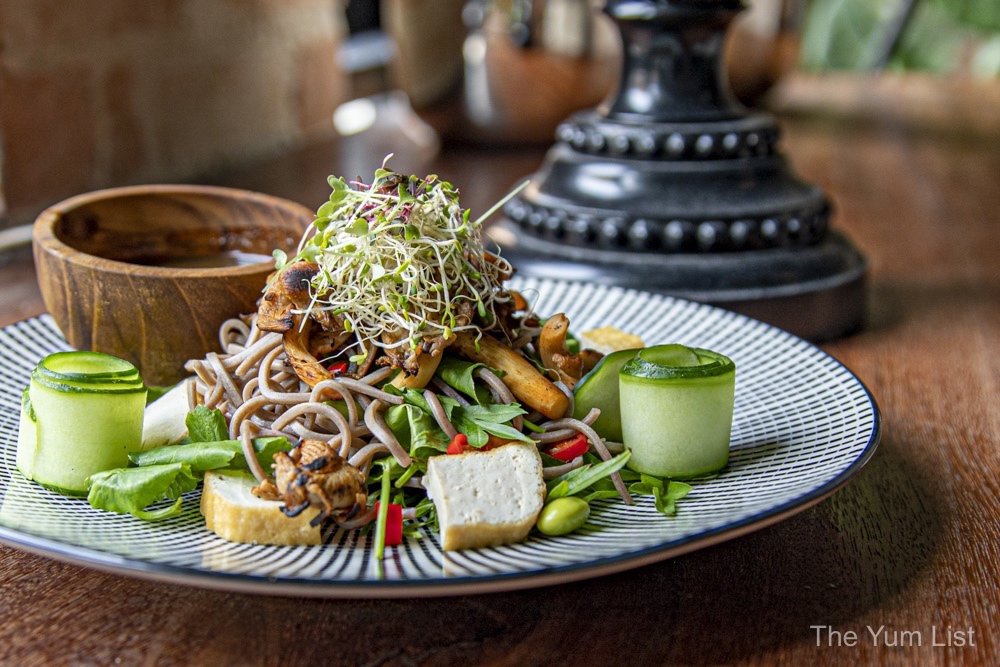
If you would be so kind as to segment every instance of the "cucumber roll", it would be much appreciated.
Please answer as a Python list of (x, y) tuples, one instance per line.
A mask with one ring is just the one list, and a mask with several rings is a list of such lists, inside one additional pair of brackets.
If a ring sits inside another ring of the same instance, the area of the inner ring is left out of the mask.
[(131, 363), (106, 354), (82, 351), (53, 353), (42, 360), (33, 371), (29, 387), (23, 392), (16, 465), (25, 476), (52, 490), (69, 495), (86, 495), (89, 476), (100, 471), (127, 466), (129, 453), (140, 450), (146, 390), (138, 371)]
[(619, 375), (621, 422), (624, 444), (633, 452), (627, 467), (639, 472), (670, 478), (689, 478), (717, 471), (725, 466), (728, 460), (735, 391), (735, 365), (727, 356), (708, 350), (677, 345), (661, 345), (642, 350), (622, 366)]

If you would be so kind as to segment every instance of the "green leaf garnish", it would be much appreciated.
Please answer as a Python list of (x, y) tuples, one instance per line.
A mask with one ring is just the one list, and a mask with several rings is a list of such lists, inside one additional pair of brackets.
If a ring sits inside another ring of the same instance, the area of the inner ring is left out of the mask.
[[(427, 411), (423, 410), (412, 404), (405, 404), (391, 407), (385, 413), (385, 422), (400, 442), (402, 446), (408, 450), (412, 456), (419, 456), (435, 455), (446, 451), (449, 441), (447, 437), (438, 427), (432, 416)], [(433, 450), (428, 455), (425, 450)]]
[(666, 516), (674, 516), (677, 510), (676, 502), (686, 496), (693, 489), (690, 485), (683, 482), (674, 481), (663, 479), (651, 475), (641, 474), (640, 480), (629, 485), (629, 492), (638, 495), (653, 495), (656, 509)]
[[(169, 463), (135, 468), (124, 468), (99, 472), (89, 478), (88, 502), (95, 508), (122, 514), (130, 514), (144, 520), (155, 520), (177, 515), (181, 510), (181, 495), (196, 488), (198, 480), (186, 463)], [(146, 510), (147, 507), (161, 500), (176, 500), (171, 506), (157, 510)]]
[(143, 452), (134, 453), (129, 455), (129, 459), (135, 466), (146, 466), (176, 463), (182, 463), (188, 466), (192, 473), (201, 473), (211, 470), (230, 467), (237, 456), (242, 457), (242, 450), (238, 441), (232, 440), (212, 442), (196, 442), (185, 444), (160, 447)]
[[(234, 440), (222, 440), (210, 442), (194, 442), (178, 445), (168, 445), (128, 455), (130, 460), (135, 466), (145, 466), (172, 463), (183, 463), (189, 466), (193, 473), (198, 474), (211, 470), (226, 468), (248, 469), (240, 441)], [(252, 441), (259, 461), (265, 470), (269, 470), (278, 451), (290, 451), (292, 446), (288, 439), (282, 436), (257, 437)]]
[(185, 419), (185, 424), (188, 430), (188, 436), (192, 442), (211, 442), (229, 439), (228, 429), (225, 418), (221, 411), (217, 409), (212, 409), (199, 405), (189, 412)]
[(554, 479), (548, 483), (549, 487), (548, 498), (552, 499), (565, 496), (577, 495), (600, 480), (621, 469), (628, 461), (631, 455), (630, 450), (626, 450), (611, 459), (597, 464), (587, 464)]
[(485, 367), (485, 365), (470, 361), (466, 361), (447, 354), (442, 357), (437, 370), (437, 376), (443, 380), (453, 389), (462, 393), (478, 403), (480, 398), (476, 393), (476, 382), (475, 377), (476, 369)]

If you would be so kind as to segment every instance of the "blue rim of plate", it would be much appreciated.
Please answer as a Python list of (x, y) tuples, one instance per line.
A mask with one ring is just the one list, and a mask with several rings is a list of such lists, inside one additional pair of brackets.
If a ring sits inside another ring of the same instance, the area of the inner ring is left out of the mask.
[[(532, 570), (422, 579), (321, 579), (298, 577), (279, 577), (201, 569), (151, 561), (63, 541), (4, 524), (0, 515), (0, 544), (65, 562), (112, 573), (171, 583), (178, 583), (213, 589), (263, 594), (323, 597), (386, 597), (439, 596), (506, 591), (565, 583), (614, 573), (657, 562), (731, 539), (776, 523), (804, 510), (828, 497), (855, 476), (874, 454), (881, 436), (881, 417), (875, 399), (863, 382), (840, 362), (813, 345), (777, 328), (728, 311), (671, 297), (630, 290), (559, 281), (527, 281), (518, 284), (524, 292), (557, 285), (564, 290), (603, 291), (606, 299), (643, 297), (698, 313), (708, 313), (731, 323), (749, 324), (756, 330), (819, 354), (827, 364), (831, 364), (861, 392), (870, 411), (871, 425), (867, 438), (852, 460), (834, 475), (806, 492), (757, 512), (690, 535), (662, 541), (622, 553)], [(4, 502), (14, 475), (20, 475), (0, 459), (0, 508)], [(4, 327), (0, 332), (25, 325), (50, 330), (58, 338), (58, 330), (47, 315)], [(56, 347), (39, 345), (38, 352), (55, 351)], [(12, 378), (0, 376), (0, 384), (8, 384)], [(690, 503), (682, 503), (680, 511), (689, 511)], [(465, 557), (479, 552), (458, 552)], [(0, 391), (9, 391), (9, 386), (0, 386)]]

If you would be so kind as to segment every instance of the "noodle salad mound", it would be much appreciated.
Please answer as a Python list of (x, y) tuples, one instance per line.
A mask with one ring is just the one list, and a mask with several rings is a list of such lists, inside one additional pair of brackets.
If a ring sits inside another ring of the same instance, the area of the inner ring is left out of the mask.
[(573, 337), (565, 313), (539, 317), (522, 294), (505, 284), (514, 270), (506, 260), (484, 248), (480, 226), (502, 201), (475, 221), (460, 204), (458, 190), (445, 180), (401, 175), (382, 166), (369, 184), (330, 177), (332, 191), (291, 256), (275, 251), (276, 266), (253, 313), (223, 322), (218, 333), (221, 350), (184, 364), (191, 376), (144, 408), (148, 391), (137, 369), (127, 361), (88, 351), (55, 352), (40, 361), (22, 395), (16, 464), (24, 476), (63, 494), (85, 495), (92, 507), (152, 521), (181, 514), (185, 495), (202, 484), (201, 507), (208, 528), (227, 540), (278, 545), (319, 544), (331, 539), (329, 530), (363, 530), (377, 558), (405, 537), (438, 536), (445, 551), (520, 542), (534, 529), (546, 535), (564, 535), (586, 525), (593, 501), (616, 498), (633, 505), (633, 494), (651, 496), (654, 509), (670, 517), (691, 487), (678, 480), (714, 473), (727, 464), (734, 401), (735, 365), (720, 353), (673, 343), (648, 347), (638, 337), (607, 326)]
[[(513, 270), (507, 261), (483, 249), (481, 223), (459, 205), (458, 192), (447, 180), (402, 175), (382, 167), (369, 185), (330, 177), (331, 192), (291, 258), (276, 251), (277, 271), (271, 277), (255, 314), (223, 324), (219, 335), (225, 352), (187, 363), (196, 380), (191, 384), (191, 404), (222, 411), (232, 438), (239, 440), (257, 484), (253, 491), (258, 498), (281, 501), (288, 517), (319, 508), (312, 520), (352, 529), (377, 521), (380, 508), (397, 504), (409, 535), (434, 526), (439, 518), (423, 484), (432, 457), (487, 451), (512, 443), (530, 447), (539, 463), (540, 484), (575, 470), (599, 465), (598, 478), (609, 478), (612, 491), (631, 504), (631, 497), (618, 471), (628, 458), (619, 445), (606, 443), (590, 426), (600, 412), (572, 418), (572, 386), (603, 356), (578, 347), (562, 313), (544, 320), (532, 312), (523, 296), (503, 285)], [(263, 436), (285, 436), (296, 447), (276, 455), (269, 471), (257, 459), (252, 442)], [(389, 502), (371, 503), (376, 491)]]

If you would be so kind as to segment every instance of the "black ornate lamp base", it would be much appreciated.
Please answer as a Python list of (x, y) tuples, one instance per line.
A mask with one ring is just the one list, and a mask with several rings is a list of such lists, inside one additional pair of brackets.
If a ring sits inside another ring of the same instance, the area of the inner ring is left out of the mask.
[(720, 69), (722, 40), (727, 24), (742, 6), (738, 0), (608, 0), (606, 11), (618, 24), (626, 47), (620, 90), (605, 107), (571, 116), (557, 131), (557, 141), (529, 186), (505, 207), (506, 220), (489, 233), (524, 275), (582, 279), (673, 294), (719, 305), (749, 314), (813, 340), (828, 339), (854, 331), (863, 325), (865, 260), (845, 238), (829, 231), (830, 205), (821, 190), (794, 177), (777, 148), (779, 129), (770, 115), (747, 112), (733, 101)]
[(801, 249), (777, 248), (746, 253), (652, 254), (608, 250), (597, 253), (518, 233), (508, 220), (489, 228), (487, 232), (523, 276), (569, 280), (578, 280), (665, 293), (715, 305), (748, 315), (814, 341), (830, 340), (853, 332), (863, 327), (864, 315), (866, 261), (840, 234), (830, 233), (820, 243)]

